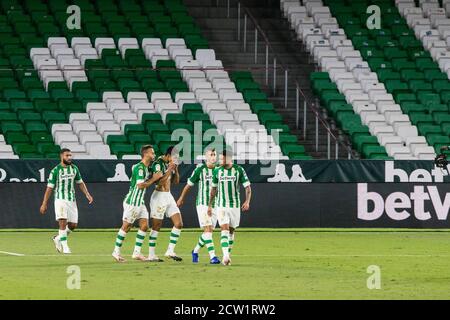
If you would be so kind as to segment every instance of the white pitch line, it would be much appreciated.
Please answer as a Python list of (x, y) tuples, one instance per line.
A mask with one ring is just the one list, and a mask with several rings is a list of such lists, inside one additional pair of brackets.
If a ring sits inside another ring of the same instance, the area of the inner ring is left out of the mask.
[(4, 254), (14, 256), (25, 256), (25, 254), (16, 253), (3, 251), (0, 251), (0, 254)]

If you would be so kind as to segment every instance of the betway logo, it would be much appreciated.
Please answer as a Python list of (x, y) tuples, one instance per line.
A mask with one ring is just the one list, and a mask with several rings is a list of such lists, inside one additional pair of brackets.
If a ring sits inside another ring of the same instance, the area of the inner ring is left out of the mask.
[[(368, 192), (368, 183), (359, 183), (357, 186), (357, 211), (358, 219), (369, 221), (378, 220), (384, 213), (392, 219), (399, 221), (407, 219), (413, 216), (418, 220), (423, 221), (433, 219), (434, 214), (438, 220), (447, 220), (450, 207), (450, 193), (446, 193), (442, 201), (436, 186), (414, 186), (414, 191), (410, 193), (396, 192), (390, 194), (384, 199), (382, 195), (374, 191)], [(429, 211), (425, 210), (426, 205), (430, 200), (433, 214)]]
[[(431, 171), (431, 172), (425, 169), (417, 169), (411, 172), (410, 176), (405, 170), (394, 167), (394, 161), (385, 161), (385, 182), (417, 182), (421, 183), (434, 182), (444, 182), (444, 176), (448, 175), (447, 171), (442, 169), (435, 166)], [(397, 178), (397, 180), (394, 179)]]

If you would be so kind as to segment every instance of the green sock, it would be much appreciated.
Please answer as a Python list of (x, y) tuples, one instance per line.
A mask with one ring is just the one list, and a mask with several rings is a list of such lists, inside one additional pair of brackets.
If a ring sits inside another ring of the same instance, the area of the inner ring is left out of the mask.
[(136, 239), (134, 251), (133, 255), (137, 255), (141, 254), (141, 248), (145, 238), (146, 234), (147, 233), (141, 230), (138, 230), (136, 237)]
[(118, 233), (116, 238), (114, 251), (119, 254), (120, 254), (120, 250), (122, 246), (122, 245), (127, 233), (121, 229), (120, 229)]
[(229, 239), (229, 253), (231, 253), (233, 247), (234, 241), (234, 233), (232, 234), (230, 234)]

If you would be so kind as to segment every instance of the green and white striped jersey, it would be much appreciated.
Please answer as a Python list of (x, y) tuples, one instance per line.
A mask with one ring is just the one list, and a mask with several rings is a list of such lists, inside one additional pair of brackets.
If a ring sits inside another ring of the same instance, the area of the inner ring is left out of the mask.
[(160, 156), (154, 161), (151, 167), (151, 170), (152, 174), (156, 174), (156, 173), (160, 172), (164, 175), (166, 172), (168, 167), (168, 163), (164, 161), (164, 160), (162, 156)]
[(67, 166), (63, 166), (60, 164), (53, 168), (50, 173), (47, 186), (54, 189), (54, 193), (55, 199), (61, 200), (72, 201), (76, 201), (75, 196), (75, 183), (79, 184), (83, 182), (78, 167), (72, 164)]
[(214, 168), (210, 168), (205, 164), (199, 164), (195, 169), (187, 180), (187, 184), (191, 187), (198, 183), (198, 191), (196, 201), (196, 205), (203, 205), (208, 206), (209, 204), (211, 187), (213, 175)]
[(231, 168), (228, 169), (222, 166), (215, 169), (213, 173), (212, 186), (217, 188), (217, 194), (216, 196), (217, 200), (216, 204), (218, 207), (233, 208), (240, 208), (240, 188), (239, 184), (242, 184), (244, 188), (250, 185), (250, 182), (243, 168), (239, 165), (233, 164)]
[(125, 202), (129, 205), (136, 206), (140, 206), (144, 204), (144, 197), (147, 189), (138, 189), (137, 185), (144, 182), (148, 179), (149, 175), (149, 169), (144, 163), (140, 162), (132, 167), (132, 176), (130, 182), (130, 188), (128, 193), (125, 198)]

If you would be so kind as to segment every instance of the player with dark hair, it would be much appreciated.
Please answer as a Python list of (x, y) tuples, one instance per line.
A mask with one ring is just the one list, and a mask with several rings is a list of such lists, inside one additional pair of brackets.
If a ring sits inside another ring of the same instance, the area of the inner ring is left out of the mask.
[(153, 175), (158, 182), (154, 191), (151, 197), (150, 204), (152, 223), (152, 229), (149, 238), (149, 256), (147, 260), (151, 262), (161, 262), (162, 260), (157, 257), (155, 251), (157, 239), (164, 217), (170, 218), (173, 224), (170, 236), (169, 244), (164, 257), (178, 261), (182, 261), (181, 257), (177, 256), (174, 250), (180, 236), (181, 230), (183, 226), (182, 217), (176, 202), (170, 191), (171, 183), (179, 184), (178, 160), (179, 158), (178, 151), (172, 146), (167, 149), (163, 156), (161, 156), (152, 164), (151, 171)]
[(45, 214), (47, 210), (50, 197), (54, 192), (54, 202), (56, 219), (59, 225), (59, 234), (53, 237), (53, 240), (57, 251), (66, 254), (71, 254), (67, 239), (69, 233), (76, 229), (78, 222), (78, 211), (75, 196), (75, 183), (78, 184), (81, 190), (85, 195), (90, 205), (94, 201), (82, 179), (79, 169), (72, 162), (72, 154), (70, 150), (63, 148), (60, 152), (60, 164), (53, 168), (49, 175), (48, 182), (43, 201), (40, 210), (40, 214)]
[(135, 247), (132, 256), (133, 259), (137, 260), (144, 261), (145, 257), (141, 253), (141, 248), (147, 233), (149, 214), (144, 201), (146, 190), (149, 187), (157, 180), (157, 177), (149, 178), (149, 167), (155, 158), (155, 153), (152, 145), (145, 145), (141, 147), (141, 161), (132, 167), (132, 174), (129, 191), (126, 196), (123, 202), (123, 211), (122, 226), (118, 232), (115, 242), (115, 247), (112, 256), (118, 262), (125, 262), (125, 259), (121, 255), (121, 248), (124, 240), (128, 232), (129, 232), (135, 221), (138, 221), (139, 227), (136, 237)]
[[(209, 202), (208, 213), (210, 217), (213, 215), (213, 204), (216, 204), (216, 212), (221, 230), (221, 244), (223, 255), (222, 264), (227, 265), (231, 264), (230, 252), (233, 246), (236, 228), (239, 227), (241, 211), (248, 211), (250, 207), (251, 193), (252, 195), (250, 182), (243, 168), (237, 164), (233, 164), (232, 156), (229, 151), (225, 150), (222, 152), (221, 166), (215, 169), (213, 173), (211, 193)], [(245, 189), (246, 194), (244, 202), (241, 207), (240, 196), (240, 183)]]

